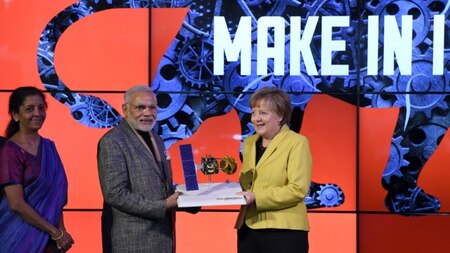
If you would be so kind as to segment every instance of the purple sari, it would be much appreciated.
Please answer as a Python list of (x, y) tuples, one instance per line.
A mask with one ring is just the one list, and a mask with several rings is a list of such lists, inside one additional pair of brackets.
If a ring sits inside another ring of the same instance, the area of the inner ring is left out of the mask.
[[(41, 138), (37, 155), (35, 165), (39, 164), (38, 159), (41, 159), (40, 164), (41, 164), (39, 176), (32, 182), (24, 188), (24, 199), (33, 209), (45, 219), (57, 227), (59, 223), (64, 205), (67, 203), (67, 180), (62, 163), (55, 146), (53, 142), (45, 138)], [(0, 252), (17, 253), (27, 252), (34, 253), (43, 253), (46, 247), (49, 239), (49, 234), (27, 223), (19, 216), (11, 210), (5, 195), (0, 198)], [(0, 187), (16, 183), (24, 184), (24, 182), (16, 182), (7, 178), (0, 176)], [(19, 156), (6, 155), (6, 151), (2, 149), (0, 159), (8, 159)], [(2, 170), (9, 169), (4, 165), (8, 163), (4, 160), (0, 168)], [(8, 141), (3, 148), (6, 149)]]

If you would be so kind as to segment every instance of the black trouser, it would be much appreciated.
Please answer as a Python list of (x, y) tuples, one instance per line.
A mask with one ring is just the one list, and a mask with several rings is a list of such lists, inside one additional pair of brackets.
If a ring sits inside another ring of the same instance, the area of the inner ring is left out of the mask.
[(112, 214), (112, 210), (111, 206), (110, 206), (104, 202), (103, 205), (103, 209), (101, 219), (102, 242), (103, 253), (111, 253), (112, 251), (111, 233), (113, 220)]
[(249, 228), (244, 224), (241, 229), (238, 230), (238, 253), (307, 253), (309, 248), (308, 239), (308, 231), (281, 229), (253, 229)]

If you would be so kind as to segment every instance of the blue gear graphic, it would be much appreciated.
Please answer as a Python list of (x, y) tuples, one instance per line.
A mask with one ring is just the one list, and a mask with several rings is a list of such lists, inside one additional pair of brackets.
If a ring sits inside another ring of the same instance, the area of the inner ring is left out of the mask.
[(311, 185), (307, 195), (304, 200), (307, 207), (309, 209), (325, 207), (336, 207), (342, 205), (345, 201), (345, 196), (343, 192), (339, 186), (335, 184), (322, 184), (311, 182)]
[(391, 212), (406, 215), (414, 215), (424, 213), (433, 213), (438, 212), (441, 206), (439, 200), (433, 196), (426, 194), (420, 187), (416, 187), (410, 189), (406, 192), (398, 194), (389, 193), (385, 200), (385, 204)]
[(392, 139), (390, 150), (390, 157), (382, 176), (383, 180), (387, 183), (385, 184), (390, 184), (391, 182), (391, 178), (395, 176), (395, 177), (399, 178), (403, 177), (403, 174), (400, 169), (402, 167), (409, 165), (408, 161), (404, 159), (405, 154), (407, 154), (409, 150), (409, 149), (402, 146), (401, 143), (403, 139), (401, 136), (399, 136)]
[(324, 185), (320, 185), (320, 190), (316, 193), (318, 193), (316, 198), (321, 206), (329, 207), (333, 207), (341, 205), (343, 201), (343, 193), (340, 189), (336, 184), (326, 184)]

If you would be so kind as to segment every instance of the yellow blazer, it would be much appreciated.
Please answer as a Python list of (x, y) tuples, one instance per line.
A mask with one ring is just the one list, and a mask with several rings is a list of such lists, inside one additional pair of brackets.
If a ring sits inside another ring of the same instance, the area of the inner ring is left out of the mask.
[(287, 125), (283, 125), (279, 132), (271, 141), (258, 163), (256, 165), (256, 141), (261, 137), (256, 134), (245, 139), (243, 149), (243, 162), (239, 180), (244, 191), (252, 191), (255, 196), (255, 203), (248, 206), (242, 206), (235, 227), (239, 229), (241, 227), (245, 216), (245, 221), (248, 227), (255, 229), (271, 228), (288, 229), (309, 231), (309, 225), (306, 207), (304, 200), (308, 192), (311, 178), (312, 158), (307, 138), (289, 129)]

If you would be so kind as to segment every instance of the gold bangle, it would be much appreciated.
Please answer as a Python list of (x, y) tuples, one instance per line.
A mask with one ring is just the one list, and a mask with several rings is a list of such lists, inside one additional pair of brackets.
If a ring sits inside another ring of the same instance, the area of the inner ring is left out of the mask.
[(51, 236), (51, 239), (55, 241), (56, 241), (62, 238), (64, 234), (64, 231), (60, 229), (59, 231), (61, 231), (61, 234), (59, 236), (55, 237)]

